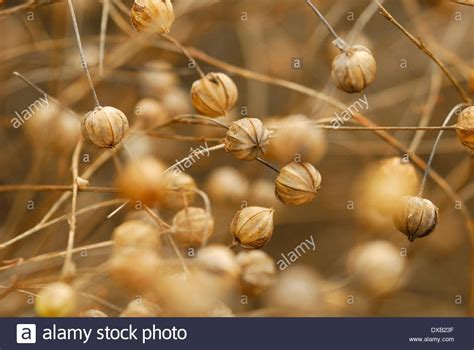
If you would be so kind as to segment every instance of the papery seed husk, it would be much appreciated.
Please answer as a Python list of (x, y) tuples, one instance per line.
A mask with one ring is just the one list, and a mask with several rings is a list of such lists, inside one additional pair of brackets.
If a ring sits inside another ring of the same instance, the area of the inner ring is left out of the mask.
[(232, 109), (236, 102), (238, 97), (238, 91), (236, 86), (232, 79), (225, 74), (221, 73), (208, 73), (205, 77), (198, 80), (193, 83), (191, 89), (191, 97), (193, 105), (198, 112), (204, 115), (211, 117), (222, 116)]
[(251, 207), (247, 207), (238, 211), (235, 215), (230, 226), (230, 231), (234, 236), (237, 243), (244, 248), (251, 249), (259, 248), (263, 246), (271, 239), (273, 232), (273, 215), (274, 209), (253, 206)]
[(331, 73), (337, 87), (342, 90), (349, 93), (360, 92), (374, 81), (376, 72), (376, 63), (371, 51), (361, 45), (355, 45), (344, 51), (334, 58), (332, 65)]
[(128, 132), (129, 126), (127, 118), (123, 112), (111, 106), (107, 106), (103, 107), (97, 107), (92, 111), (86, 114), (86, 115), (82, 121), (81, 127), (84, 138), (90, 143), (95, 145), (100, 148), (112, 148), (121, 142)]
[(474, 106), (471, 106), (464, 109), (460, 114), (457, 121), (456, 127), (456, 131), (459, 138), (462, 144), (474, 151)]
[(230, 153), (238, 159), (245, 160), (253, 160), (263, 155), (267, 150), (269, 142), (269, 131), (265, 128), (260, 120), (256, 118), (243, 118), (231, 124), (226, 134), (225, 143), (225, 150)]
[(153, 30), (160, 34), (169, 32), (172, 25), (175, 19), (175, 16), (173, 6), (170, 0), (135, 0), (132, 6), (131, 13), (131, 18), (132, 24), (137, 31), (145, 30)]
[(311, 164), (307, 163), (292, 162), (281, 169), (280, 173), (275, 180), (275, 192), (277, 197), (284, 203), (288, 205), (300, 205), (308, 203), (313, 200), (321, 186), (322, 176)]
[(414, 196), (405, 196), (399, 203), (393, 217), (394, 223), (398, 230), (406, 235), (410, 241), (414, 241), (417, 238), (423, 237), (431, 233), (435, 229), (438, 219), (438, 208), (429, 200)]
[(176, 214), (173, 219), (173, 235), (177, 241), (182, 246), (199, 246), (205, 244), (212, 234), (214, 229), (214, 220), (210, 214), (205, 209), (194, 207), (189, 207), (184, 209), (183, 209)]

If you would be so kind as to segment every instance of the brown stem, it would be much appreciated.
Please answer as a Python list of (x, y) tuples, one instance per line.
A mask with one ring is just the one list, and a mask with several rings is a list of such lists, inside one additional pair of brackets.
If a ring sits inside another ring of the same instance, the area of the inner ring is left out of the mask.
[(424, 43), (420, 37), (416, 38), (403, 27), (383, 6), (378, 0), (376, 0), (380, 8), (382, 14), (387, 20), (393, 24), (404, 34), (424, 53), (429, 57), (438, 65), (448, 78), (466, 103), (471, 103), (471, 100), (460, 84), (452, 74), (448, 70), (444, 63), (439, 60), (433, 53)]

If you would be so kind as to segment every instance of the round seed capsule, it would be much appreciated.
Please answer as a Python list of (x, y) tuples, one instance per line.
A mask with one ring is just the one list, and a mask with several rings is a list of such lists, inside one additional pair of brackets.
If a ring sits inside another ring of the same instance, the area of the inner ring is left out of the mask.
[(243, 160), (253, 160), (263, 155), (267, 149), (269, 142), (269, 131), (265, 128), (260, 120), (256, 118), (243, 118), (232, 123), (227, 131), (225, 139), (225, 150), (238, 159)]
[(127, 118), (123, 112), (113, 107), (107, 106), (103, 107), (97, 107), (92, 111), (86, 114), (86, 115), (82, 121), (81, 128), (83, 137), (90, 143), (95, 145), (100, 148), (111, 148), (121, 142), (128, 132), (129, 126)]
[(61, 282), (54, 282), (44, 287), (39, 293), (36, 298), (35, 306), (35, 310), (38, 316), (47, 317), (61, 317), (70, 316), (76, 308), (77, 300), (76, 302), (77, 295), (73, 288), (68, 284)]
[(359, 45), (355, 45), (350, 47), (335, 57), (332, 63), (332, 69), (331, 73), (337, 87), (342, 90), (349, 93), (360, 92), (374, 81), (376, 72), (376, 62), (370, 50), (363, 46)]
[(193, 105), (198, 112), (209, 117), (214, 117), (226, 115), (234, 106), (238, 97), (238, 91), (236, 86), (230, 77), (222, 73), (208, 73), (205, 78), (196, 81), (192, 84), (191, 91), (191, 97)]
[(211, 215), (204, 209), (196, 207), (188, 207), (178, 212), (173, 219), (173, 231), (175, 239), (183, 246), (199, 246), (205, 244), (213, 232), (214, 226), (214, 221)]
[(230, 225), (230, 232), (234, 235), (234, 239), (241, 247), (249, 249), (254, 249), (263, 247), (272, 237), (274, 224), (273, 223), (273, 216), (274, 210), (271, 208), (266, 208), (255, 206), (251, 206), (237, 211)]
[(270, 286), (273, 284), (275, 278), (276, 270), (275, 264), (272, 258), (266, 253), (260, 250), (254, 250), (250, 251), (241, 251), (237, 256), (237, 261), (241, 269), (241, 286), (243, 294), (252, 295), (256, 295), (260, 294)]
[(474, 105), (466, 108), (459, 114), (456, 126), (456, 131), (461, 142), (464, 145), (474, 151)]
[(384, 294), (395, 291), (403, 284), (403, 278), (406, 268), (406, 258), (401, 255), (399, 249), (391, 243), (381, 240), (377, 240), (361, 244), (352, 249), (348, 256), (347, 263), (347, 268), (349, 273), (354, 275), (364, 288), (373, 294), (378, 295)]
[(175, 209), (179, 209), (183, 208), (186, 204), (190, 204), (194, 199), (196, 195), (197, 184), (191, 176), (185, 173), (181, 172), (177, 174), (173, 172), (169, 172), (164, 175), (163, 180), (165, 189), (165, 193), (161, 201), (162, 205), (168, 208)]
[(415, 196), (405, 196), (399, 202), (393, 217), (394, 223), (398, 230), (406, 235), (411, 243), (417, 238), (423, 237), (431, 233), (436, 227), (438, 219), (438, 209), (431, 201)]
[(162, 174), (166, 168), (161, 162), (151, 157), (145, 157), (128, 163), (119, 176), (119, 177), (117, 182), (122, 194), (133, 201), (140, 201), (148, 205), (152, 204), (162, 199), (163, 195), (166, 191), (163, 180)]
[(156, 251), (159, 247), (160, 241), (158, 233), (155, 227), (143, 221), (135, 220), (131, 220), (123, 223), (114, 229), (112, 236), (115, 250), (131, 248)]
[(282, 168), (275, 181), (275, 193), (278, 199), (288, 205), (300, 205), (308, 203), (312, 201), (321, 187), (322, 176), (311, 164), (307, 163), (292, 162)]
[(173, 6), (170, 0), (135, 0), (131, 9), (131, 18), (132, 24), (137, 31), (147, 30), (159, 33), (159, 34), (168, 33), (175, 19), (175, 16)]
[(226, 246), (217, 244), (212, 244), (199, 250), (196, 262), (207, 271), (232, 280), (236, 279), (239, 277), (241, 270), (234, 253), (231, 249)]

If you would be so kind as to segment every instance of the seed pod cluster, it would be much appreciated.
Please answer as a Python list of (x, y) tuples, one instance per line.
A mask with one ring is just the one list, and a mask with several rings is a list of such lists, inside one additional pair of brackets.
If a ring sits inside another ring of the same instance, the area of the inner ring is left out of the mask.
[(437, 224), (438, 218), (438, 209), (431, 201), (415, 196), (405, 196), (399, 202), (393, 216), (393, 220), (395, 225), (398, 230), (406, 235), (411, 243), (418, 238), (426, 236), (434, 230)]
[(348, 48), (335, 57), (332, 63), (332, 69), (331, 73), (337, 87), (342, 90), (349, 93), (359, 92), (363, 90), (374, 81), (376, 72), (376, 62), (370, 50), (363, 46), (359, 45), (355, 45)]
[(35, 310), (38, 316), (45, 317), (60, 317), (71, 316), (75, 311), (77, 303), (77, 296), (75, 290), (68, 284), (61, 282), (53, 282), (42, 288), (36, 298), (35, 305)]
[(225, 139), (225, 150), (238, 159), (243, 160), (253, 160), (263, 155), (267, 149), (269, 142), (269, 131), (264, 126), (260, 120), (256, 118), (243, 118), (232, 123), (227, 131)]
[(131, 10), (131, 18), (132, 24), (137, 31), (146, 30), (156, 32), (160, 34), (169, 32), (172, 25), (175, 19), (175, 16), (173, 6), (170, 0), (134, 0)]
[(130, 220), (123, 223), (114, 229), (112, 236), (112, 239), (114, 243), (114, 249), (117, 250), (133, 248), (138, 249), (155, 251), (159, 248), (160, 244), (159, 234), (156, 228), (147, 222), (136, 220)]
[(313, 165), (306, 163), (292, 162), (282, 168), (275, 181), (275, 193), (278, 199), (288, 205), (300, 205), (308, 203), (312, 201), (321, 187), (321, 174), (315, 169)]
[(241, 288), (243, 293), (247, 295), (256, 295), (260, 294), (271, 286), (275, 279), (276, 269), (273, 259), (266, 253), (260, 250), (253, 250), (249, 251), (241, 251), (237, 256), (237, 261), (241, 269)]
[(213, 117), (226, 115), (234, 106), (238, 97), (238, 91), (236, 86), (230, 77), (223, 73), (208, 73), (205, 77), (198, 80), (193, 83), (191, 89), (191, 97), (193, 105), (198, 112), (206, 116)]
[(175, 238), (181, 246), (200, 246), (206, 243), (209, 238), (212, 234), (214, 229), (214, 221), (211, 215), (204, 209), (196, 207), (188, 207), (183, 209), (176, 214), (173, 219), (173, 233)]
[(86, 141), (100, 148), (112, 148), (121, 142), (128, 132), (129, 126), (127, 118), (123, 112), (113, 107), (106, 106), (104, 107), (97, 107), (92, 111), (86, 114), (81, 124), (82, 134)]
[(406, 257), (402, 256), (399, 249), (395, 246), (387, 241), (378, 240), (361, 244), (352, 249), (348, 255), (347, 264), (348, 272), (354, 276), (366, 290), (375, 295), (383, 295), (394, 291), (403, 285), (403, 277), (406, 270)]
[(459, 138), (462, 144), (469, 148), (469, 149), (474, 150), (474, 105), (466, 108), (459, 114), (456, 126), (456, 131)]
[(240, 210), (235, 214), (230, 226), (230, 232), (233, 234), (235, 242), (239, 244), (242, 247), (248, 249), (254, 249), (263, 247), (272, 237), (274, 225), (273, 222), (273, 216), (274, 210), (271, 208), (267, 208), (255, 206), (247, 207)]

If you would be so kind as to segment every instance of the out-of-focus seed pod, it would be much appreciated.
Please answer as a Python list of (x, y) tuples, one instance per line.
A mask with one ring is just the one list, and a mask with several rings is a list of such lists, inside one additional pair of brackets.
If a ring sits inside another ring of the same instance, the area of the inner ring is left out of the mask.
[(278, 278), (265, 295), (264, 301), (266, 307), (278, 310), (282, 315), (286, 316), (290, 315), (295, 316), (316, 316), (321, 307), (321, 297), (322, 293), (321, 289), (322, 281), (318, 274), (309, 267), (302, 265), (295, 265), (279, 274)]
[(456, 131), (459, 138), (462, 144), (472, 150), (474, 150), (474, 105), (466, 108), (459, 114), (456, 126)]
[(209, 117), (214, 117), (226, 115), (234, 106), (238, 97), (238, 91), (236, 86), (230, 77), (223, 73), (208, 73), (205, 78), (196, 81), (192, 84), (191, 91), (191, 97), (193, 105), (198, 112)]
[(350, 47), (335, 57), (332, 63), (332, 69), (331, 73), (337, 87), (342, 90), (349, 93), (359, 92), (363, 90), (374, 81), (376, 72), (376, 62), (370, 50), (369, 50), (363, 46), (357, 45)]
[(183, 209), (176, 214), (173, 219), (173, 235), (180, 245), (185, 246), (200, 246), (206, 243), (209, 238), (212, 234), (214, 229), (214, 221), (211, 215), (204, 209), (196, 207), (190, 207)]
[(239, 277), (241, 270), (234, 253), (231, 249), (226, 246), (217, 244), (213, 244), (199, 249), (196, 261), (200, 267), (204, 268), (205, 270), (223, 277), (228, 278), (231, 280), (235, 280)]
[(107, 264), (107, 270), (113, 281), (114, 281), (123, 288), (136, 292), (142, 292), (152, 287), (161, 269), (161, 262), (157, 254), (150, 250), (141, 250), (131, 248), (133, 249), (123, 249), (113, 254)]
[(115, 146), (121, 142), (128, 132), (129, 126), (127, 118), (123, 112), (111, 106), (107, 106), (103, 107), (97, 107), (92, 111), (86, 114), (81, 124), (82, 134), (85, 139), (90, 143), (95, 145), (100, 148), (110, 148)]
[(185, 276), (176, 274), (164, 276), (158, 281), (160, 287), (156, 290), (157, 297), (160, 301), (160, 306), (163, 310), (163, 316), (170, 316), (177, 317), (188, 316), (192, 317), (199, 316), (209, 316), (222, 307), (222, 301), (228, 299), (230, 290), (228, 280), (221, 278), (215, 274), (206, 271), (201, 269), (190, 269), (190, 273)]
[(114, 249), (117, 250), (133, 248), (138, 249), (156, 251), (160, 245), (159, 233), (157, 229), (150, 224), (143, 221), (135, 220), (131, 220), (123, 223), (114, 229), (112, 236), (112, 239), (114, 243)]
[(378, 240), (361, 244), (353, 248), (348, 256), (347, 263), (348, 272), (353, 275), (361, 284), (366, 289), (371, 293), (375, 295), (380, 295), (396, 291), (403, 285), (403, 279), (406, 268), (406, 258), (402, 256), (400, 250), (394, 245), (386, 241)]
[(126, 308), (121, 312), (120, 317), (154, 317), (158, 316), (159, 312), (159, 308), (151, 303), (145, 300), (141, 299), (136, 299), (138, 300), (133, 300), (127, 304)]
[(394, 223), (398, 230), (406, 235), (411, 243), (416, 239), (426, 236), (434, 230), (437, 224), (438, 218), (438, 209), (431, 201), (415, 196), (404, 196), (399, 202), (393, 216)]
[(190, 113), (192, 109), (191, 105), (189, 102), (189, 97), (187, 92), (180, 88), (175, 87), (169, 89), (165, 92), (161, 93), (159, 97), (162, 104), (168, 113), (170, 115), (175, 116)]
[(81, 313), (81, 317), (96, 318), (104, 318), (109, 316), (103, 312), (99, 310), (93, 309), (91, 309)]
[(266, 151), (269, 141), (269, 131), (264, 126), (260, 120), (256, 118), (243, 118), (236, 121), (231, 124), (226, 134), (225, 141), (225, 150), (238, 159), (243, 160), (253, 160), (263, 155)]
[(137, 118), (137, 121), (140, 121), (145, 129), (149, 129), (166, 122), (168, 119), (168, 114), (167, 112), (160, 102), (155, 99), (151, 98), (143, 98), (136, 104), (135, 109), (135, 114)]
[(260, 294), (270, 286), (271, 286), (275, 279), (276, 269), (273, 259), (266, 253), (260, 250), (253, 250), (251, 251), (241, 251), (237, 256), (237, 261), (241, 269), (241, 284), (242, 292), (247, 295), (256, 295)]
[[(76, 144), (81, 134), (81, 124), (79, 120), (68, 112), (63, 110), (51, 102), (49, 102), (49, 107), (44, 106), (38, 110), (27, 119), (25, 117), (25, 129), (32, 143), (37, 147), (41, 147), (41, 149), (61, 153), (70, 152)], [(20, 127), (19, 121), (14, 118), (12, 124), (14, 128)]]
[(266, 123), (267, 127), (272, 130), (271, 137), (271, 141), (268, 146), (267, 156), (281, 164), (286, 164), (294, 160), (298, 157), (308, 162), (313, 163), (319, 162), (324, 156), (327, 150), (327, 140), (324, 130), (314, 127), (309, 124), (310, 120), (305, 115), (292, 115), (282, 118), (273, 118)]
[(71, 316), (75, 311), (77, 303), (77, 296), (75, 290), (68, 284), (61, 282), (54, 282), (47, 285), (41, 289), (36, 298), (35, 305), (35, 310), (37, 315), (43, 317), (62, 317)]
[(164, 175), (163, 179), (165, 191), (165, 193), (161, 201), (162, 205), (168, 208), (175, 209), (179, 209), (183, 207), (187, 204), (191, 204), (196, 196), (197, 185), (193, 178), (189, 175), (185, 173), (181, 172), (178, 175), (173, 172), (169, 172)]
[(262, 205), (271, 207), (275, 206), (280, 205), (280, 203), (275, 196), (275, 192), (274, 185), (273, 181), (266, 179), (258, 179), (252, 183), (249, 190), (250, 197), (252, 202), (261, 204)]
[(164, 185), (162, 173), (167, 169), (161, 162), (154, 158), (150, 157), (147, 157), (129, 162), (120, 174), (117, 182), (122, 194), (127, 198), (133, 201), (140, 201), (145, 204), (149, 205), (161, 200), (166, 191)]
[(172, 25), (175, 19), (175, 16), (173, 6), (170, 0), (135, 0), (131, 9), (131, 20), (134, 27), (138, 32), (144, 30), (156, 32), (160, 34), (169, 32)]
[(287, 205), (300, 205), (308, 203), (312, 201), (321, 187), (322, 176), (311, 164), (307, 163), (292, 162), (281, 169), (281, 170), (275, 181), (275, 191), (277, 198)]
[(251, 249), (261, 248), (271, 239), (273, 232), (274, 225), (273, 222), (273, 216), (274, 210), (271, 208), (266, 208), (255, 206), (250, 206), (237, 211), (230, 225), (230, 231), (234, 236), (234, 241), (244, 248)]
[(355, 202), (358, 203), (355, 209), (356, 218), (367, 228), (371, 229), (375, 232), (383, 232), (393, 227), (393, 213), (399, 200), (405, 196), (417, 194), (419, 186), (419, 179), (416, 168), (410, 162), (405, 162), (399, 157), (391, 157), (375, 163), (371, 164), (361, 172), (361, 176), (357, 179), (355, 187)]
[[(179, 79), (174, 70), (175, 68), (168, 62), (161, 60), (152, 60), (145, 63), (142, 69), (138, 73), (138, 80), (141, 93), (147, 97), (156, 98), (163, 102), (165, 107), (171, 115), (174, 115), (172, 111), (168, 110), (167, 106), (161, 98), (168, 93), (174, 93), (179, 83)], [(187, 94), (185, 99), (188, 99)]]
[(223, 166), (213, 170), (206, 182), (206, 188), (207, 192), (212, 199), (217, 201), (224, 202), (230, 201), (231, 202), (237, 202), (243, 200), (247, 194), (249, 186), (248, 181), (243, 174), (232, 167), (228, 166)]

